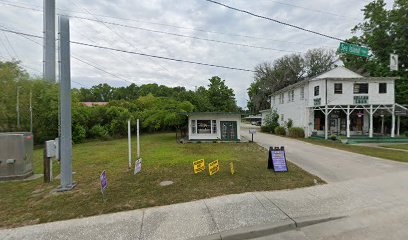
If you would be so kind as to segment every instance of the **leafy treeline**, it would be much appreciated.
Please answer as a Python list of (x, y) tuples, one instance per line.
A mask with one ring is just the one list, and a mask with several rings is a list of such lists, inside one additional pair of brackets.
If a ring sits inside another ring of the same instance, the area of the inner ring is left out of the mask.
[[(127, 120), (131, 120), (133, 132), (136, 127), (136, 119), (140, 119), (142, 131), (156, 131), (177, 129), (186, 123), (186, 117), (177, 113), (183, 112), (202, 111), (227, 111), (232, 112), (241, 110), (236, 105), (234, 91), (225, 85), (225, 81), (217, 77), (212, 77), (207, 87), (200, 87), (195, 91), (187, 90), (183, 87), (170, 88), (162, 85), (150, 84), (138, 86), (133, 84), (127, 87), (114, 88), (106, 84), (101, 84), (88, 89), (72, 89), (72, 116), (73, 142), (80, 142), (87, 138), (106, 138), (127, 135)], [(19, 66), (18, 62), (0, 62), (0, 132), (9, 131), (28, 131), (30, 127), (29, 95), (32, 91), (33, 121), (33, 130), (35, 142), (42, 143), (46, 140), (55, 138), (58, 134), (58, 97), (59, 91), (58, 84), (46, 82), (39, 79), (33, 79)], [(110, 102), (105, 106), (99, 106), (87, 107), (80, 103), (86, 101), (103, 101)], [(20, 128), (17, 130), (17, 113), (16, 109), (17, 89), (19, 89)]]
[[(351, 32), (357, 35), (348, 40), (348, 41), (367, 46), (370, 50), (370, 54), (369, 58), (364, 58), (351, 55), (341, 54), (340, 58), (344, 62), (345, 66), (364, 75), (377, 77), (386, 76), (398, 76), (402, 78), (396, 81), (396, 102), (402, 104), (408, 104), (408, 0), (395, 0), (392, 9), (387, 9), (384, 0), (375, 0), (365, 6), (362, 10), (364, 14), (364, 21), (353, 28)], [(390, 61), (390, 53), (398, 54), (399, 58), (399, 71), (390, 71), (389, 67)]]
[(251, 113), (256, 113), (262, 110), (270, 108), (270, 104), (268, 101), (268, 97), (274, 92), (309, 77), (317, 75), (334, 67), (335, 55), (333, 51), (322, 49), (314, 49), (307, 51), (304, 55), (298, 54), (286, 55), (276, 60), (272, 63), (266, 62), (260, 64), (255, 67), (254, 82), (253, 81), (248, 89), (249, 100), (247, 106)]

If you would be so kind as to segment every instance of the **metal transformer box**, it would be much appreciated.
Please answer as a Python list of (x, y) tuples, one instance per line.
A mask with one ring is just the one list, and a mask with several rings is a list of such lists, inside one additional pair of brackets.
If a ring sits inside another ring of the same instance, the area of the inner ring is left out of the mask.
[(32, 133), (28, 132), (9, 132), (7, 133), (0, 133), (0, 180), (20, 179), (32, 175), (33, 143), (33, 138)]

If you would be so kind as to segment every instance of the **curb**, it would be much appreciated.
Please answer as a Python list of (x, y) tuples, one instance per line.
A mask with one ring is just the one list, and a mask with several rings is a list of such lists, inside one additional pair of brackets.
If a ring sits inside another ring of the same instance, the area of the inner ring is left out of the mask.
[(193, 239), (198, 240), (232, 240), (249, 239), (266, 236), (274, 234), (288, 231), (293, 230), (299, 228), (339, 219), (346, 217), (344, 216), (338, 216), (336, 217), (326, 217), (322, 218), (310, 217), (305, 217), (297, 218), (293, 220), (288, 219), (277, 223), (266, 224), (244, 227), (236, 229), (230, 230), (207, 236), (199, 237)]

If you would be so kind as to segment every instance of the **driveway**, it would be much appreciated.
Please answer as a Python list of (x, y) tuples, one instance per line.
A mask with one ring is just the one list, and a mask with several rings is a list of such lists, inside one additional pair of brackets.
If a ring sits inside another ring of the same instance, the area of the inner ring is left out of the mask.
[(360, 178), (372, 177), (382, 175), (388, 173), (399, 172), (408, 170), (408, 164), (368, 156), (327, 147), (312, 144), (297, 140), (264, 133), (261, 133), (259, 127), (242, 123), (241, 128), (241, 135), (248, 139), (252, 139), (248, 130), (252, 128), (257, 128), (257, 132), (254, 136), (254, 142), (268, 149), (271, 146), (284, 146), (286, 150), (287, 159), (313, 174), (318, 176), (327, 182), (336, 182)]

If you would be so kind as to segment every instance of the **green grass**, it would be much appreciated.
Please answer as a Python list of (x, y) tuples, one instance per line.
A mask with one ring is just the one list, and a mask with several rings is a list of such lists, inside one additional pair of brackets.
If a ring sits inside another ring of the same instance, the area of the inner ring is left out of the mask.
[[(123, 139), (101, 142), (90, 142), (73, 146), (73, 169), (76, 173), (73, 177), (78, 184), (73, 191), (58, 194), (53, 191), (59, 184), (59, 180), (55, 180), (49, 184), (42, 183), (42, 179), (19, 182), (0, 182), (0, 227), (12, 227), (101, 214), (195, 200), (228, 194), (257, 191), (285, 189), (302, 187), (314, 185), (314, 179), (322, 183), (319, 178), (308, 173), (293, 164), (288, 163), (289, 173), (276, 173), (266, 169), (267, 163), (267, 151), (254, 143), (188, 144), (177, 144), (173, 133), (141, 135), (141, 150), (143, 161), (142, 172), (135, 177), (132, 171), (128, 171), (127, 140)], [(192, 161), (204, 158), (208, 167), (209, 161), (218, 159), (220, 163), (220, 172), (210, 177), (207, 171), (194, 175)], [(106, 200), (104, 203), (100, 190), (99, 176), (103, 169), (107, 171), (108, 186), (106, 192)], [(42, 149), (35, 149), (34, 154), (35, 173), (42, 173)], [(165, 180), (175, 181), (173, 185), (162, 187), (158, 184)], [(234, 162), (235, 174), (231, 176), (229, 162)], [(54, 162), (54, 177), (59, 171), (59, 164)]]
[(383, 149), (365, 146), (344, 144), (338, 141), (334, 141), (317, 139), (306, 138), (304, 139), (298, 139), (307, 142), (314, 144), (343, 150), (352, 152), (366, 155), (381, 158), (403, 162), (408, 162), (408, 152)]
[(408, 150), (408, 144), (388, 144), (386, 145), (381, 145), (381, 147), (390, 148), (397, 149)]

